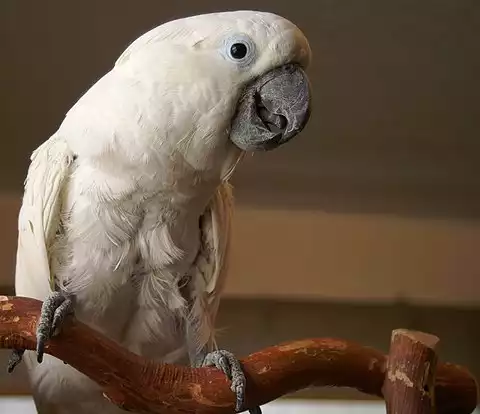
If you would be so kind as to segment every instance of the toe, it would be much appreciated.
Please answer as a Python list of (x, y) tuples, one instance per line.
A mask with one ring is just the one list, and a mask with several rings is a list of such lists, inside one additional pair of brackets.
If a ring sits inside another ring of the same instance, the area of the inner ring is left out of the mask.
[(69, 299), (65, 299), (55, 311), (53, 316), (52, 329), (51, 328), (52, 335), (54, 335), (58, 334), (60, 328), (65, 318), (72, 310), (72, 301)]
[(38, 363), (41, 363), (43, 360), (43, 356), (44, 352), (45, 344), (51, 336), (51, 328), (48, 323), (41, 323), (38, 328), (37, 331), (37, 344), (36, 348), (37, 358)]
[(11, 354), (10, 358), (8, 362), (8, 373), (12, 373), (16, 367), (22, 360), (25, 350), (13, 350)]
[(233, 390), (232, 391), (236, 393), (236, 411), (238, 412), (242, 411), (242, 410), (244, 406), (244, 390), (243, 386), (240, 386)]
[(242, 410), (243, 406), (244, 406), (245, 390), (245, 378), (242, 376), (238, 376), (233, 378), (232, 382), (231, 389), (236, 395), (236, 408), (237, 412)]
[(50, 339), (55, 329), (59, 328), (65, 316), (71, 308), (71, 301), (67, 299), (59, 292), (54, 292), (43, 302), (42, 306), (40, 319), (37, 328), (37, 360), (40, 364), (43, 360), (44, 349), (46, 342)]
[(231, 378), (231, 367), (228, 360), (225, 356), (221, 355), (217, 362), (217, 368), (221, 370), (230, 380)]
[(244, 404), (246, 383), (246, 379), (239, 361), (232, 353), (224, 350), (218, 350), (208, 354), (205, 358), (203, 366), (214, 366), (222, 371), (231, 381), (231, 390), (236, 396), (236, 412), (242, 411)]
[(37, 357), (37, 361), (38, 363), (42, 363), (43, 359), (45, 345), (45, 340), (42, 338), (37, 338), (37, 345), (36, 349)]

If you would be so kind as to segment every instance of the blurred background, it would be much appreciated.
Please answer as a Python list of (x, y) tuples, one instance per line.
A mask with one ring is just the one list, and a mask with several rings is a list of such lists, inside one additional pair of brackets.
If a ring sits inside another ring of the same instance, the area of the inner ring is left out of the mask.
[[(231, 272), (218, 321), (220, 345), (242, 355), (285, 340), (325, 336), (342, 337), (387, 351), (392, 328), (420, 329), (440, 336), (440, 358), (467, 366), (480, 378), (480, 265), (478, 249), (480, 245), (480, 102), (480, 54), (477, 47), (480, 34), (480, 3), (476, 0), (335, 0), (179, 1), (168, 3), (157, 0), (45, 1), (1, 0), (0, 19), (2, 62), (0, 66), (2, 143), (0, 154), (0, 265), (0, 293), (12, 293), (18, 213), (30, 153), (56, 130), (68, 109), (113, 63), (130, 42), (151, 28), (172, 19), (200, 13), (241, 9), (254, 9), (279, 13), (299, 26), (309, 39), (315, 58), (309, 74), (314, 89), (314, 111), (309, 125), (300, 137), (275, 152), (248, 157), (233, 179), (237, 203), (234, 228)], [(351, 390), (310, 389), (268, 405), (265, 413), (309, 413), (321, 406), (324, 413), (362, 412), (384, 412), (383, 404)], [(10, 376), (0, 367), (0, 412), (34, 413), (23, 369)], [(0, 352), (0, 364), (6, 365), (7, 352)]]

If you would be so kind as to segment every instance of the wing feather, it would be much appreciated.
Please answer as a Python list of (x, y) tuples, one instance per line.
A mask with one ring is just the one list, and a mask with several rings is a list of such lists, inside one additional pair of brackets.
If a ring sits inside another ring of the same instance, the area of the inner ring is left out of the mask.
[(18, 240), (16, 262), (15, 285), (17, 295), (31, 297), (43, 300), (53, 290), (53, 276), (50, 270), (50, 262), (49, 249), (59, 228), (60, 221), (61, 193), (74, 157), (65, 140), (58, 136), (54, 135), (37, 148), (33, 153), (25, 182), (23, 198), (18, 220)]
[(206, 220), (202, 232), (209, 246), (210, 261), (213, 265), (211, 271), (205, 274), (206, 282), (206, 291), (208, 295), (208, 301), (210, 309), (210, 313), (216, 314), (218, 306), (219, 297), (223, 291), (228, 269), (228, 259), (230, 248), (231, 224), (233, 209), (233, 197), (232, 188), (230, 184), (226, 182), (219, 188), (211, 205), (210, 212), (211, 220)]
[(189, 345), (189, 353), (191, 358), (195, 355), (200, 355), (206, 346), (209, 351), (216, 348), (214, 325), (220, 301), (221, 293), (223, 292), (228, 269), (228, 259), (230, 247), (231, 224), (233, 209), (233, 200), (232, 187), (228, 182), (224, 182), (217, 190), (201, 220), (201, 247), (194, 266), (192, 307), (190, 315), (190, 326), (194, 333), (190, 337), (195, 339), (195, 343)]

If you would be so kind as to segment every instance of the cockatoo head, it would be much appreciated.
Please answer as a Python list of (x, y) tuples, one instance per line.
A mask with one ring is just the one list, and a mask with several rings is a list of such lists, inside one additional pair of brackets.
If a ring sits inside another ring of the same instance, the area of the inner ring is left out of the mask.
[(275, 14), (255, 11), (236, 11), (193, 16), (168, 22), (150, 31), (133, 42), (117, 61), (116, 68), (143, 82), (152, 91), (148, 106), (168, 118), (161, 126), (173, 140), (177, 150), (181, 149), (186, 160), (200, 168), (203, 161), (231, 153), (231, 147), (243, 151), (271, 150), (285, 143), (302, 131), (309, 118), (311, 101), (310, 85), (305, 71), (311, 59), (311, 51), (307, 39), (293, 23)]

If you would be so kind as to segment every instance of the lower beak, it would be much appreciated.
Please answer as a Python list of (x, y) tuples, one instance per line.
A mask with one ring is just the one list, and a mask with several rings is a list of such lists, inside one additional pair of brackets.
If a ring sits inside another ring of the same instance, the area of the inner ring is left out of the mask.
[(246, 88), (240, 99), (230, 132), (230, 139), (236, 146), (245, 151), (272, 150), (282, 145), (290, 140), (303, 130), (309, 119), (311, 110), (311, 93), (310, 84), (304, 71), (299, 65), (289, 64), (273, 70), (258, 78)]

